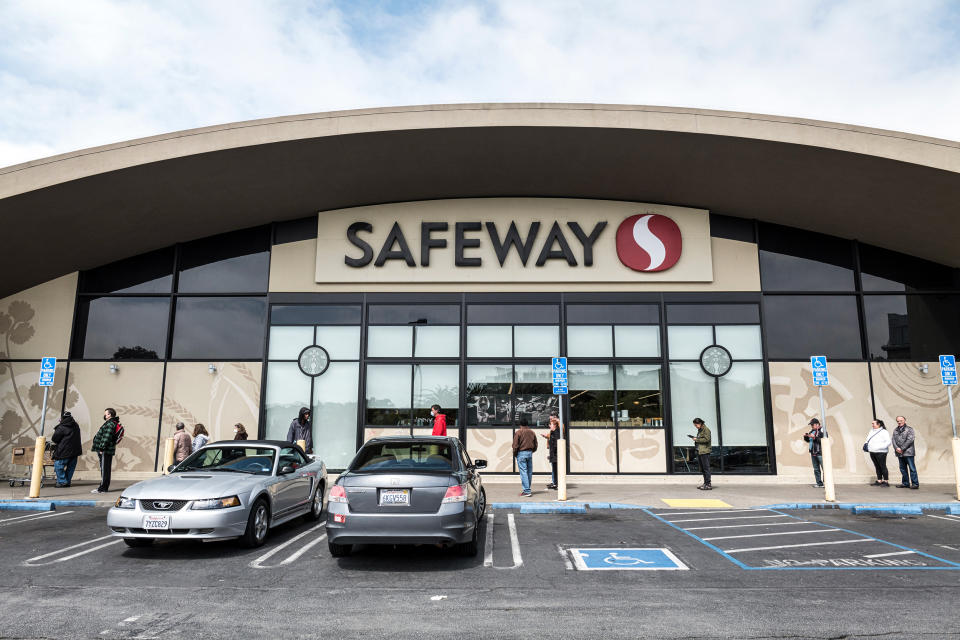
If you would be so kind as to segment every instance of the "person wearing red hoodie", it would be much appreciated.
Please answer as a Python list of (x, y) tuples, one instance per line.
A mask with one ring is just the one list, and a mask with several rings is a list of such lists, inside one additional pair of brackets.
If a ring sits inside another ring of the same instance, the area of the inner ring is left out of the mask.
[(433, 426), (432, 435), (437, 436), (447, 436), (447, 430), (446, 415), (441, 412), (441, 407), (435, 403), (431, 408), (431, 414), (433, 417), (434, 422)]

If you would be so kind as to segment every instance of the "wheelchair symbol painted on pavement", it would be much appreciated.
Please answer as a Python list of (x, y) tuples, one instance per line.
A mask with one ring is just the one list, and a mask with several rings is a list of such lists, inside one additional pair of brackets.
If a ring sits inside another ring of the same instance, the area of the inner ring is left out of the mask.
[(570, 548), (565, 551), (572, 562), (570, 568), (582, 570), (688, 570), (687, 566), (669, 550), (664, 548)]

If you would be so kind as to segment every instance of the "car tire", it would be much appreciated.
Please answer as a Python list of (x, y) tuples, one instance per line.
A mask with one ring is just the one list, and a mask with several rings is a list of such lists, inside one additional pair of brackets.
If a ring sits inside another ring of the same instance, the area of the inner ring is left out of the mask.
[(486, 496), (484, 488), (481, 487), (477, 505), (477, 518), (476, 518), (478, 527), (484, 517), (487, 506)]
[(325, 489), (325, 485), (322, 481), (312, 497), (310, 510), (306, 516), (307, 519), (313, 521), (319, 521), (323, 514), (323, 502)]
[(241, 539), (243, 545), (250, 548), (255, 548), (263, 545), (266, 539), (269, 528), (270, 514), (269, 507), (265, 499), (261, 498), (254, 502), (251, 508), (246, 529)]
[(128, 547), (135, 548), (140, 548), (152, 546), (154, 544), (155, 540), (151, 538), (124, 538), (124, 542)]
[(331, 556), (339, 558), (349, 556), (352, 550), (352, 544), (337, 544), (328, 541), (328, 548)]

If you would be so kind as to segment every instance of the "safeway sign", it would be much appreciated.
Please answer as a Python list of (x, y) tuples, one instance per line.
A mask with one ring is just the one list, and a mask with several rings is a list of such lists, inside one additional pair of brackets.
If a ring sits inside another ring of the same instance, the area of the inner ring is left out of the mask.
[(318, 218), (316, 277), (317, 283), (395, 282), (450, 283), (519, 282), (711, 282), (714, 278), (708, 211), (663, 205), (607, 201), (527, 198), (492, 198), (412, 202), (320, 212)]

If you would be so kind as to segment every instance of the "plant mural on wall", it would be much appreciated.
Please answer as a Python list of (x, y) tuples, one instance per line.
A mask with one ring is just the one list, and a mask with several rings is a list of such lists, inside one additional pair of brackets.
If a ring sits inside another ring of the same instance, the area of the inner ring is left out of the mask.
[[(13, 347), (25, 345), (36, 335), (36, 329), (32, 322), (36, 314), (35, 309), (25, 300), (13, 300), (5, 310), (0, 310), (0, 335), (2, 339), (2, 349), (0, 353), (0, 378), (10, 381), (3, 386), (10, 388), (0, 399), (0, 441), (9, 445), (19, 444), (24, 439), (32, 440), (39, 434), (44, 391), (37, 382), (37, 370), (16, 374), (15, 364), (5, 361), (13, 356)], [(48, 412), (59, 413), (59, 407), (63, 406), (63, 388), (53, 392), (48, 398)], [(77, 392), (71, 387), (68, 393), (67, 405), (76, 400)]]

